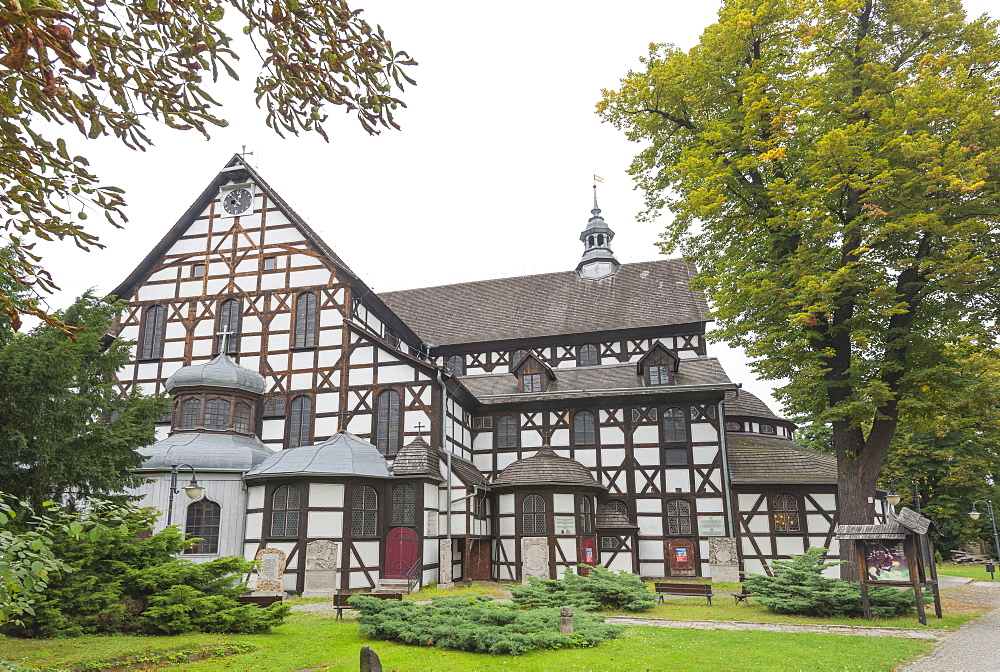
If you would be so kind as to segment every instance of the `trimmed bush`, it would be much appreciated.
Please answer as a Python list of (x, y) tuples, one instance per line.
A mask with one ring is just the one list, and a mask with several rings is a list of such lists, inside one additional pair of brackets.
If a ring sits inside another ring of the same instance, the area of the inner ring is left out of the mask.
[(655, 597), (640, 577), (625, 571), (616, 572), (600, 566), (591, 567), (587, 576), (576, 574), (571, 568), (567, 568), (561, 580), (529, 578), (529, 586), (510, 586), (513, 601), (521, 607), (530, 608), (571, 606), (587, 611), (593, 611), (605, 608), (614, 608), (629, 611), (643, 611), (655, 606)]
[(559, 633), (559, 608), (526, 610), (512, 604), (492, 602), (487, 596), (471, 595), (435, 598), (430, 605), (419, 605), (413, 602), (386, 600), (357, 595), (349, 599), (351, 606), (359, 611), (359, 633), (378, 639), (418, 646), (429, 646), (481, 653), (518, 655), (530, 650), (594, 646), (619, 634), (621, 627), (603, 623), (603, 618), (583, 613), (574, 615), (574, 634), (564, 635)]
[[(859, 617), (864, 615), (859, 584), (822, 576), (825, 569), (837, 566), (842, 562), (826, 561), (827, 548), (811, 547), (803, 555), (792, 555), (790, 560), (776, 560), (771, 565), (774, 577), (759, 575), (747, 579), (744, 584), (755, 600), (777, 613), (798, 614), (817, 616), (850, 616)], [(911, 590), (901, 590), (886, 586), (868, 586), (871, 613), (874, 617), (883, 618), (907, 614), (915, 609), (913, 594)]]

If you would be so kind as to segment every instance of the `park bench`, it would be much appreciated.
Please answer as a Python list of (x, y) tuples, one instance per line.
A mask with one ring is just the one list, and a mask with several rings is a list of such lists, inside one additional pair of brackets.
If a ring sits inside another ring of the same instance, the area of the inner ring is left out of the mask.
[(741, 586), (741, 593), (731, 593), (731, 596), (733, 596), (735, 601), (735, 606), (742, 602), (744, 604), (748, 606), (747, 598), (751, 596), (751, 593), (747, 591), (745, 587)]
[(259, 607), (266, 607), (276, 602), (279, 602), (283, 600), (283, 595), (257, 595), (245, 594), (237, 597), (237, 601), (241, 604), (246, 605), (255, 605)]
[(712, 588), (710, 584), (682, 583), (655, 582), (655, 591), (659, 596), (660, 603), (665, 595), (692, 596), (706, 597), (708, 606), (711, 606)]
[(386, 600), (402, 600), (402, 593), (339, 593), (334, 595), (334, 607), (336, 610), (336, 619), (342, 619), (342, 614), (344, 609), (349, 609), (348, 599), (356, 595), (360, 595)]

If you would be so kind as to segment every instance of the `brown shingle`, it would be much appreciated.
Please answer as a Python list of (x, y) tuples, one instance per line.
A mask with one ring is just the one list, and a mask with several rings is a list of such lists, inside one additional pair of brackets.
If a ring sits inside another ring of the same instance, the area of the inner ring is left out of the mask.
[(725, 402), (725, 412), (727, 416), (741, 416), (772, 419), (780, 419), (764, 402), (754, 395), (744, 390), (740, 390), (736, 399), (727, 399)]
[(599, 280), (584, 280), (574, 271), (515, 277), (385, 293), (379, 294), (383, 301), (425, 341), (439, 345), (472, 343), (697, 323), (706, 320), (708, 307), (702, 293), (691, 289), (688, 284), (696, 272), (691, 264), (677, 258), (621, 265), (615, 275)]
[(837, 484), (836, 457), (800, 447), (788, 439), (751, 434), (727, 434), (727, 452), (733, 484)]
[(595, 480), (589, 469), (576, 460), (559, 456), (549, 446), (543, 446), (539, 451), (530, 457), (520, 459), (506, 467), (494, 480), (493, 486), (563, 483), (607, 489)]
[(418, 437), (401, 448), (393, 461), (392, 472), (394, 476), (429, 476), (439, 479), (443, 478), (440, 472), (437, 451), (431, 448), (422, 437)]
[(596, 514), (596, 524), (598, 529), (638, 528), (637, 526), (629, 522), (628, 518), (619, 511), (603, 506), (598, 506)]
[[(479, 469), (471, 462), (453, 454), (452, 457), (452, 469), (454, 473), (461, 481), (467, 485), (477, 485), (481, 487), (487, 486), (485, 477)], [(447, 461), (447, 453), (440, 451), (437, 453), (442, 461)]]

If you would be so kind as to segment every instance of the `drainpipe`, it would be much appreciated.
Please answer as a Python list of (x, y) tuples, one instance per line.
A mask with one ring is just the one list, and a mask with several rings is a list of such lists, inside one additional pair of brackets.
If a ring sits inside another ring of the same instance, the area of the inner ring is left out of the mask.
[(437, 380), (442, 392), (441, 407), (441, 449), (446, 451), (447, 473), (446, 496), (447, 502), (446, 513), (447, 517), (446, 524), (446, 535), (449, 551), (449, 557), (452, 550), (452, 479), (453, 475), (452, 466), (452, 452), (447, 447), (447, 431), (446, 427), (447, 417), (447, 392), (443, 377), (443, 369), (437, 368)]

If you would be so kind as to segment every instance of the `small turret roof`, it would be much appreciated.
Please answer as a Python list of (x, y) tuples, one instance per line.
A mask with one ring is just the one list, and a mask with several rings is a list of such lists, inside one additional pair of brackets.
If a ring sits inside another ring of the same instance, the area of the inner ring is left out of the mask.
[(437, 451), (431, 448), (423, 438), (419, 436), (408, 444), (402, 447), (393, 459), (392, 472), (394, 476), (428, 476), (438, 479), (442, 479)]
[(567, 484), (601, 488), (605, 487), (596, 481), (587, 467), (573, 459), (557, 455), (547, 444), (533, 455), (516, 461), (504, 469), (495, 479), (493, 486), (545, 484)]
[(361, 438), (346, 432), (341, 432), (323, 442), (318, 444), (287, 449), (274, 454), (245, 475), (245, 479), (315, 475), (344, 476), (359, 476), (377, 478), (391, 478), (387, 463), (376, 447)]
[(209, 362), (202, 364), (186, 366), (178, 370), (166, 380), (165, 387), (168, 392), (172, 392), (175, 388), (184, 387), (206, 386), (238, 389), (260, 395), (264, 393), (266, 386), (265, 378), (258, 373), (238, 365), (226, 353), (221, 353)]

